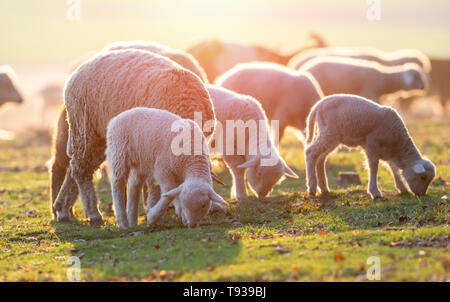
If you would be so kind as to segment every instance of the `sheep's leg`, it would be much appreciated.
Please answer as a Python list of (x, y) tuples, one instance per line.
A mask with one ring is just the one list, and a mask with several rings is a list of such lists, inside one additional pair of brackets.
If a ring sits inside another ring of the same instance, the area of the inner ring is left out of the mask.
[(160, 197), (162, 198), (158, 201), (154, 207), (150, 208), (147, 214), (147, 225), (151, 227), (154, 226), (159, 223), (162, 219), (168, 208), (171, 201), (171, 199), (166, 197)]
[(146, 202), (147, 206), (147, 210), (151, 208), (160, 200), (161, 196), (161, 190), (159, 185), (152, 181), (148, 181), (146, 186), (147, 188), (147, 197)]
[(50, 170), (50, 182), (51, 186), (50, 191), (51, 196), (50, 197), (52, 213), (55, 218), (56, 216), (56, 211), (54, 205), (57, 197), (62, 185), (63, 185), (65, 179), (68, 166), (68, 161), (66, 166), (62, 166), (54, 162), (53, 162), (51, 167)]
[[(152, 227), (161, 223), (166, 212), (171, 202), (177, 202), (172, 198), (162, 197), (162, 193), (160, 199), (151, 207), (149, 207), (147, 214), (147, 225)], [(157, 179), (160, 184), (159, 186), (161, 191), (159, 192), (164, 193), (169, 191), (179, 186), (171, 178), (161, 177), (157, 177)], [(153, 184), (158, 185), (156, 182)], [(148, 205), (150, 206), (150, 201)]]
[[(319, 160), (322, 154), (326, 154), (327, 150), (332, 150), (337, 144), (333, 138), (335, 136), (331, 134), (327, 135), (325, 127), (321, 131), (321, 133), (314, 142), (309, 145), (305, 148), (305, 155), (306, 165), (308, 194), (313, 196), (316, 194), (317, 186), (316, 168)], [(325, 170), (325, 163), (326, 155), (322, 162), (324, 163), (319, 163), (319, 167), (321, 167), (321, 171), (318, 172), (319, 175), (326, 179)]]
[(328, 153), (329, 152), (326, 152), (321, 154), (318, 158), (316, 165), (316, 173), (318, 184), (319, 187), (322, 194), (326, 194), (329, 193), (329, 189), (327, 181), (326, 170), (326, 161)]
[[(57, 213), (55, 206), (56, 200), (64, 182), (68, 182), (65, 192), (61, 196), (62, 199), (64, 195), (64, 204), (59, 203), (58, 208), (62, 208), (63, 205), (70, 204), (67, 208), (68, 215), (63, 215), (61, 220), (68, 220), (68, 217), (73, 216), (72, 207), (78, 196), (78, 191), (75, 183), (70, 174), (69, 165), (70, 159), (67, 155), (66, 150), (67, 150), (68, 132), (69, 125), (66, 119), (66, 112), (64, 104), (60, 110), (54, 136), (52, 149), (53, 157), (51, 163), (51, 168), (49, 173), (51, 186), (50, 191), (50, 198), (53, 217), (57, 217)], [(69, 179), (65, 180), (68, 174)]]
[(133, 169), (129, 178), (128, 189), (128, 197), (126, 205), (127, 209), (128, 225), (130, 227), (136, 227), (138, 220), (138, 210), (140, 197), (143, 185), (145, 179), (143, 176), (136, 174), (138, 173)]
[[(241, 169), (237, 167), (240, 164), (244, 163), (245, 161), (244, 159), (242, 162), (238, 163), (234, 162), (234, 161), (230, 163), (228, 161), (227, 163), (230, 167), (232, 174), (233, 183), (231, 191), (231, 198), (235, 199), (236, 197), (240, 200), (244, 199), (248, 197), (248, 195), (245, 176), (247, 169)], [(241, 158), (245, 158), (243, 157), (241, 156)]]
[(307, 179), (308, 194), (312, 196), (316, 195), (317, 184), (316, 173), (315, 168), (316, 170), (316, 163), (318, 155), (315, 147), (314, 144), (313, 145), (309, 145), (305, 150), (306, 169)]
[(80, 158), (74, 156), (71, 160), (70, 165), (72, 173), (72, 177), (76, 180), (86, 216), (90, 219), (90, 224), (97, 224), (102, 223), (102, 217), (98, 209), (98, 200), (93, 181), (93, 175), (94, 173), (105, 159), (104, 153), (105, 149), (104, 143), (96, 140), (89, 144), (86, 149), (85, 154), (86, 158), (78, 159)]
[(389, 163), (390, 168), (394, 178), (395, 185), (397, 189), (400, 193), (408, 193), (408, 189), (404, 183), (399, 170), (396, 166), (391, 163)]
[(379, 158), (373, 154), (370, 154), (372, 153), (366, 151), (369, 169), (369, 174), (368, 193), (371, 195), (372, 199), (382, 198), (381, 192), (379, 191), (377, 183), (377, 175), (379, 162)]
[(78, 195), (78, 190), (77, 185), (71, 174), (70, 167), (66, 173), (63, 183), (56, 199), (53, 206), (57, 220), (57, 221), (61, 222), (65, 222), (69, 221), (70, 217), (73, 216), (72, 208), (77, 199)]
[(123, 176), (117, 176), (112, 174), (111, 180), (111, 184), (112, 192), (115, 214), (116, 221), (120, 228), (128, 228), (128, 222), (126, 210), (126, 189), (127, 183), (126, 176), (122, 175)]

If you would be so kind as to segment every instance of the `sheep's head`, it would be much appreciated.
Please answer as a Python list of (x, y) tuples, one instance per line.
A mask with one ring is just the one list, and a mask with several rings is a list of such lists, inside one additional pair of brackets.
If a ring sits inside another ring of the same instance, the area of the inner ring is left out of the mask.
[(182, 220), (183, 224), (191, 228), (196, 227), (210, 209), (212, 203), (216, 203), (224, 205), (229, 205), (216, 193), (215, 193), (211, 185), (205, 182), (195, 181), (191, 181), (188, 183), (185, 182), (176, 188), (163, 194), (162, 196), (174, 200), (175, 211)]
[(425, 195), (428, 187), (431, 182), (435, 176), (435, 167), (433, 163), (427, 159), (423, 158), (414, 163), (414, 165), (408, 168), (403, 170), (402, 174), (412, 192), (417, 195)]
[(19, 104), (23, 102), (23, 98), (22, 97), (15, 87), (8, 73), (4, 72), (0, 72), (0, 105), (6, 103), (6, 102), (19, 103)]
[(274, 187), (281, 179), (282, 181), (284, 176), (294, 178), (299, 178), (286, 164), (283, 159), (279, 158), (275, 165), (261, 165), (261, 157), (256, 157), (238, 166), (238, 168), (248, 168), (247, 177), (249, 183), (252, 190), (256, 193), (258, 197), (264, 197), (268, 195), (272, 191)]
[(414, 93), (419, 95), (423, 94), (428, 87), (429, 80), (427, 75), (422, 68), (417, 65), (418, 64), (409, 63), (405, 65), (405, 69), (403, 73), (404, 90), (411, 94), (414, 90)]

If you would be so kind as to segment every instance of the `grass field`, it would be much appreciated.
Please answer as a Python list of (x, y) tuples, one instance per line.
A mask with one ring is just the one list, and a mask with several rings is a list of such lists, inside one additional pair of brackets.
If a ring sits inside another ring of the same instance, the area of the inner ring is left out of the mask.
[[(286, 180), (274, 190), (273, 197), (261, 199), (252, 198), (240, 206), (233, 204), (226, 212), (207, 217), (197, 229), (185, 229), (170, 210), (166, 217), (164, 227), (150, 232), (145, 226), (143, 214), (138, 228), (124, 231), (117, 228), (110, 208), (111, 200), (109, 185), (104, 179), (96, 179), (101, 202), (100, 206), (106, 221), (101, 227), (90, 226), (85, 219), (80, 202), (76, 206), (76, 222), (63, 224), (52, 221), (49, 211), (48, 175), (44, 164), (49, 158), (50, 147), (47, 138), (35, 137), (31, 132), (12, 141), (0, 141), (0, 281), (67, 281), (68, 257), (77, 255), (81, 260), (81, 280), (94, 281), (144, 280), (149, 281), (260, 281), (366, 281), (367, 259), (371, 256), (379, 257), (381, 265), (381, 281), (401, 281), (450, 280), (449, 224), (450, 166), (450, 121), (417, 121), (407, 123), (418, 147), (437, 165), (437, 176), (430, 188), (427, 196), (419, 198), (409, 195), (397, 195), (389, 171), (382, 167), (379, 172), (380, 184), (385, 201), (371, 201), (365, 191), (367, 176), (363, 166), (363, 156), (357, 151), (342, 150), (331, 156), (328, 165), (328, 176), (334, 196), (325, 198), (305, 198), (305, 172), (302, 145), (291, 135), (282, 142), (281, 153), (300, 176), (300, 180)], [(338, 171), (358, 171), (364, 185), (346, 189), (338, 188), (336, 183)], [(232, 177), (218, 166), (216, 170), (229, 185)], [(216, 190), (229, 201), (227, 188), (217, 186)]]

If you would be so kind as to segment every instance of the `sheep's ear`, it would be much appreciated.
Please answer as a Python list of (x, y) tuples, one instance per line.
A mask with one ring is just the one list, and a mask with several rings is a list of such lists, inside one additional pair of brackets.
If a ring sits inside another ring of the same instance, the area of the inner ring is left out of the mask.
[(299, 177), (292, 169), (288, 167), (286, 163), (282, 163), (284, 164), (284, 170), (285, 176), (289, 178), (298, 179)]
[(179, 186), (167, 192), (162, 194), (162, 197), (168, 198), (172, 200), (177, 197), (180, 193), (182, 189), (182, 185), (179, 185)]
[(223, 205), (226, 206), (228, 206), (228, 203), (212, 189), (211, 188), (209, 196), (212, 201)]
[(258, 165), (260, 160), (259, 157), (255, 157), (255, 158), (249, 160), (238, 166), (238, 168), (242, 169), (245, 168), (250, 168)]
[(413, 171), (418, 174), (422, 174), (426, 172), (424, 166), (421, 164), (416, 164), (415, 166), (414, 164)]
[(226, 187), (228, 186), (224, 183), (223, 182), (219, 177), (219, 176), (212, 171), (211, 170), (211, 174), (212, 180), (221, 185), (225, 187)]

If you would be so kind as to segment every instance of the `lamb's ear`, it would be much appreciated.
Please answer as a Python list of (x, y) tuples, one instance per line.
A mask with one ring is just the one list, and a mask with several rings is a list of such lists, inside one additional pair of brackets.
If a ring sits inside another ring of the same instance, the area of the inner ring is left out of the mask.
[(255, 166), (259, 164), (260, 158), (258, 157), (254, 157), (254, 158), (249, 160), (238, 166), (238, 168), (242, 169), (245, 168), (250, 168)]
[(172, 200), (177, 197), (180, 193), (182, 189), (182, 184), (177, 187), (167, 192), (162, 194), (162, 197), (164, 197), (168, 198)]
[(228, 186), (224, 183), (222, 181), (217, 174), (215, 174), (212, 170), (211, 172), (211, 176), (212, 180), (221, 185), (225, 187), (226, 187)]
[(220, 196), (211, 188), (209, 195), (210, 199), (214, 202), (221, 204), (225, 206), (228, 206), (228, 203)]
[(285, 176), (289, 178), (298, 179), (299, 177), (292, 169), (288, 167), (286, 163), (283, 163), (284, 167), (284, 170)]
[(421, 164), (416, 164), (415, 166), (414, 164), (413, 171), (418, 174), (422, 174), (426, 172), (424, 166)]

